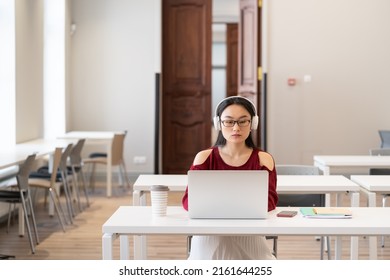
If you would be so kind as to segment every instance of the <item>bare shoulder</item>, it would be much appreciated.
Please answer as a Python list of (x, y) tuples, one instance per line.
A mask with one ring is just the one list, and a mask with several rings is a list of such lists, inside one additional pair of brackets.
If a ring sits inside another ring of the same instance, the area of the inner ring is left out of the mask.
[(208, 150), (203, 150), (199, 152), (198, 153), (195, 157), (193, 164), (194, 165), (199, 165), (205, 162), (205, 161), (208, 157), (212, 151), (212, 149), (206, 149)]
[(268, 153), (263, 151), (260, 151), (258, 154), (260, 162), (260, 163), (262, 166), (266, 166), (269, 170), (273, 170), (274, 168), (274, 160), (271, 154)]

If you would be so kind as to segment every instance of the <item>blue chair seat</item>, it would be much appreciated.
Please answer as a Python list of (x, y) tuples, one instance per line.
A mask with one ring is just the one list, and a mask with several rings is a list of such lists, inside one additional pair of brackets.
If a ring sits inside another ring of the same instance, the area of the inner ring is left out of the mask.
[[(46, 179), (50, 180), (51, 176), (51, 174), (48, 169), (48, 166), (45, 166), (41, 167), (36, 171), (30, 173), (29, 178), (35, 178)], [(61, 177), (61, 172), (59, 171), (57, 172), (56, 181), (59, 182), (60, 182), (62, 178)]]
[(107, 157), (107, 153), (103, 153), (95, 152), (96, 153), (91, 153), (89, 156), (89, 158), (105, 157)]

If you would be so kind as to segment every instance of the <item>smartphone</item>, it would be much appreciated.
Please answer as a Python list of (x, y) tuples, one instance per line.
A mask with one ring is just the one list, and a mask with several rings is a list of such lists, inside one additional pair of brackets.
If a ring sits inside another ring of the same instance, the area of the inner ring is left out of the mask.
[(278, 213), (277, 212), (277, 217), (295, 217), (293, 216), (297, 215), (297, 211), (282, 211)]

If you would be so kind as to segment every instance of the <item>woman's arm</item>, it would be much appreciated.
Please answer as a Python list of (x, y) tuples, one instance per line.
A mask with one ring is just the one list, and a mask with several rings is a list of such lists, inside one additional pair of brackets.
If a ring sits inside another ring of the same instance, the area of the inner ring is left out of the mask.
[(275, 209), (278, 201), (278, 195), (276, 190), (277, 184), (277, 174), (276, 172), (274, 160), (272, 156), (268, 153), (261, 151), (258, 153), (261, 169), (265, 169), (269, 171), (269, 184), (268, 205), (268, 211)]
[[(202, 170), (206, 169), (205, 165), (204, 165), (212, 150), (213, 149), (207, 149), (209, 150), (204, 150), (200, 152), (196, 155), (192, 165), (191, 164), (190, 170)], [(184, 209), (188, 211), (188, 185), (187, 187), (184, 194), (182, 198), (182, 205)]]

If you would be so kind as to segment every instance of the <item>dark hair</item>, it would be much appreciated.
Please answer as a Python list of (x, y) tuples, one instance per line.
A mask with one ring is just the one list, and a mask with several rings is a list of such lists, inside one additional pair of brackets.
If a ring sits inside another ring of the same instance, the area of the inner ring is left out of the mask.
[[(256, 114), (254, 106), (252, 102), (247, 99), (243, 97), (237, 96), (232, 96), (234, 97), (229, 97), (221, 101), (217, 107), (215, 113), (217, 117), (220, 117), (223, 111), (229, 106), (235, 104), (242, 106), (250, 113), (251, 118), (253, 118)], [(215, 146), (223, 146), (226, 144), (226, 140), (223, 136), (221, 131), (219, 131), (218, 134), (217, 139), (214, 145)], [(253, 141), (252, 137), (252, 133), (250, 132), (249, 136), (246, 138), (245, 143), (247, 147), (254, 148), (256, 147)]]

